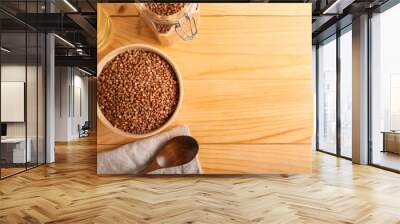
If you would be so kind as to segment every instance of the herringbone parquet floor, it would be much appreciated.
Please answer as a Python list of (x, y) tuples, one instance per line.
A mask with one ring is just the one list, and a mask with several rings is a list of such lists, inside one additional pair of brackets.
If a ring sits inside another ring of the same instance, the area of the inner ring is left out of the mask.
[(314, 173), (309, 175), (215, 176), (167, 177), (163, 176), (148, 178), (140, 177), (116, 176), (100, 177), (96, 175), (96, 156), (95, 139), (87, 139), (83, 141), (57, 146), (57, 162), (51, 165), (43, 166), (7, 179), (0, 181), (0, 223), (158, 223), (309, 223), (400, 223), (400, 175), (371, 167), (353, 165), (348, 161), (320, 153), (314, 155)]

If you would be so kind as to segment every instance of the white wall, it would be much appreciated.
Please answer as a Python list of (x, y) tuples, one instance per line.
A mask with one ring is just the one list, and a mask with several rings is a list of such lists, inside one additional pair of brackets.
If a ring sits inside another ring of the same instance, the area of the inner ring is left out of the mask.
[[(79, 88), (81, 92), (80, 102), (81, 110), (81, 115), (78, 110), (79, 108), (75, 107), (75, 119), (73, 119), (73, 123), (72, 125), (73, 127), (77, 127), (78, 124), (83, 125), (85, 121), (88, 121), (88, 104), (89, 106), (88, 97), (88, 77), (81, 76), (80, 72), (79, 75), (75, 75), (74, 83), (75, 89), (75, 91)], [(73, 129), (73, 136), (78, 137), (78, 132), (77, 128), (74, 128)], [(75, 100), (79, 100), (76, 98), (75, 96)], [(76, 102), (75, 105), (77, 104)]]
[(25, 120), (24, 116), (25, 106), (25, 82), (9, 82), (1, 81), (1, 109), (2, 107), (1, 114), (1, 122), (24, 122)]
[[(55, 141), (69, 141), (79, 138), (78, 125), (83, 125), (88, 119), (88, 78), (84, 76), (84, 74), (75, 68), (67, 67), (56, 67), (55, 75), (56, 80), (55, 87), (56, 85), (55, 98)], [(81, 105), (81, 112), (80, 114), (79, 105)]]
[(69, 101), (69, 95), (68, 97), (70, 79), (69, 72), (69, 68), (65, 67), (56, 67), (55, 70), (55, 137), (55, 141), (68, 141), (69, 137), (68, 132), (69, 134)]
[[(26, 74), (25, 65), (11, 64), (6, 64), (1, 66), (1, 81), (11, 81), (26, 82), (25, 78)], [(25, 122), (11, 122), (7, 124), (7, 137), (25, 137)], [(36, 88), (28, 88), (27, 96), (33, 99), (27, 99), (27, 103), (35, 102), (35, 105), (31, 105), (36, 107)], [(36, 67), (32, 66), (28, 66), (27, 69), (28, 74), (29, 84), (36, 85), (36, 82), (32, 83), (32, 81), (29, 76), (29, 74), (36, 74)], [(36, 124), (36, 118), (37, 120), (36, 114), (28, 113), (28, 122), (34, 121)], [(8, 108), (2, 108), (2, 110), (6, 110)], [(28, 127), (34, 126), (28, 124)]]
[[(25, 65), (21, 65), (15, 64), (14, 65), (10, 64), (11, 65), (2, 65), (1, 68), (1, 80), (4, 81), (18, 81), (25, 82)], [(23, 122), (15, 122), (10, 123), (7, 123), (7, 137), (25, 137), (25, 123)], [(7, 108), (1, 108), (2, 110)]]

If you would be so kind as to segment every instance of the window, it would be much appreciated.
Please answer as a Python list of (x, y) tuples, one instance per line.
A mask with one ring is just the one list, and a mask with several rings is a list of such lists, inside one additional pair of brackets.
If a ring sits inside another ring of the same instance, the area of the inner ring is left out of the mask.
[(345, 157), (352, 158), (352, 38), (351, 25), (342, 31), (340, 38), (340, 123), (340, 154)]
[[(332, 36), (318, 45), (317, 56), (317, 65), (318, 75), (317, 88), (318, 92), (317, 103), (318, 115), (317, 119), (318, 135), (317, 144), (318, 150), (338, 155), (347, 158), (352, 158), (352, 26), (350, 25), (343, 29), (336, 35)], [(336, 123), (340, 121), (339, 125)]]
[(332, 153), (336, 153), (336, 36), (333, 36), (323, 43), (319, 45), (318, 50), (318, 98), (317, 106), (318, 108), (318, 149), (324, 151)]
[(399, 100), (400, 92), (400, 73), (390, 74), (390, 123), (390, 130), (400, 130), (400, 98)]
[(400, 20), (400, 4), (399, 4), (379, 14), (374, 14), (371, 20), (371, 64), (372, 68), (371, 75), (371, 96), (370, 100), (371, 108), (370, 114), (371, 126), (371, 136), (372, 146), (370, 155), (370, 159), (373, 164), (396, 170), (400, 170), (400, 65), (399, 61), (400, 43), (400, 32), (398, 28), (398, 23)]

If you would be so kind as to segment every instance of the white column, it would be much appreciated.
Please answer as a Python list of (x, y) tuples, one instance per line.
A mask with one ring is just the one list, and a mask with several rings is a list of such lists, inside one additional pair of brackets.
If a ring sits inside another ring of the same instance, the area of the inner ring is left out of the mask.
[(352, 83), (352, 93), (353, 97), (352, 102), (352, 159), (354, 163), (361, 164), (368, 164), (368, 15), (363, 15), (353, 20), (352, 29), (352, 63), (353, 76)]
[(55, 126), (55, 54), (55, 50), (54, 34), (47, 34), (46, 39), (46, 50), (47, 48), (46, 57), (46, 61), (47, 65), (46, 70), (46, 116), (47, 114), (46, 121), (46, 163), (50, 163), (55, 162), (55, 146), (54, 142)]

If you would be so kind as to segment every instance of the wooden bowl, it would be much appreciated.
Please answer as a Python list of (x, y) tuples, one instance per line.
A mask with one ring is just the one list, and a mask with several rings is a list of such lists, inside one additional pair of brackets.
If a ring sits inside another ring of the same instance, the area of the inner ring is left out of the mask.
[(156, 134), (160, 132), (166, 128), (174, 120), (177, 115), (182, 103), (183, 99), (183, 87), (182, 78), (179, 70), (175, 63), (162, 51), (154, 47), (148, 45), (140, 44), (131, 44), (133, 45), (128, 45), (114, 50), (106, 55), (97, 65), (97, 76), (99, 76), (102, 70), (107, 63), (115, 57), (121, 53), (132, 50), (140, 49), (153, 52), (159, 55), (169, 63), (174, 70), (178, 83), (179, 93), (178, 102), (175, 110), (168, 120), (168, 121), (158, 128), (150, 132), (143, 134), (133, 134), (122, 130), (113, 126), (107, 119), (103, 114), (97, 103), (97, 116), (100, 121), (110, 130), (120, 135), (125, 137), (139, 139), (148, 137)]

